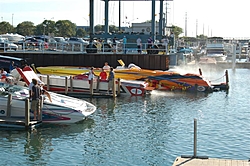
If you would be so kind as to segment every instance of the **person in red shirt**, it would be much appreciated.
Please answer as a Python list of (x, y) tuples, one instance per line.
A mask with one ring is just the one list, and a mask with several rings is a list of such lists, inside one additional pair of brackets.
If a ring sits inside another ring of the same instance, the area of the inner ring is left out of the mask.
[(100, 80), (107, 80), (107, 74), (102, 67), (102, 70), (99, 76), (100, 78)]

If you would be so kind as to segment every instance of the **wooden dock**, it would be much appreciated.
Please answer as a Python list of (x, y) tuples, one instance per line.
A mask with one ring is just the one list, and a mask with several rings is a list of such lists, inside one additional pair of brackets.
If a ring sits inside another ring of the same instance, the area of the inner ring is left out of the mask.
[[(36, 127), (40, 126), (42, 124), (42, 113), (40, 113), (40, 118), (41, 120), (37, 121), (31, 120), (30, 117), (30, 104), (29, 99), (27, 99), (23, 102), (25, 102), (25, 107), (24, 116), (22, 117), (15, 117), (15, 118), (11, 116), (12, 99), (12, 95), (10, 93), (8, 96), (8, 100), (6, 104), (7, 104), (7, 111), (6, 116), (1, 117), (0, 120), (0, 128), (17, 129), (27, 129), (25, 130), (33, 129)], [(40, 99), (41, 105), (41, 109), (42, 107), (42, 100), (44, 99)]]
[(227, 159), (209, 158), (204, 158), (206, 159), (198, 158), (189, 158), (177, 157), (174, 162), (172, 166), (250, 166), (250, 162), (247, 160), (237, 160)]
[(194, 142), (193, 147), (194, 145), (194, 150), (193, 155), (181, 155), (181, 156), (176, 158), (172, 166), (250, 166), (250, 159), (248, 160), (240, 160), (226, 159), (210, 158), (206, 156), (197, 156), (197, 119), (194, 119)]
[(1, 117), (0, 122), (0, 128), (6, 128), (10, 129), (8, 128), (17, 129), (33, 129), (41, 125), (42, 123), (42, 121), (29, 121), (29, 122), (27, 125), (24, 118), (20, 119), (22, 118), (13, 118)]

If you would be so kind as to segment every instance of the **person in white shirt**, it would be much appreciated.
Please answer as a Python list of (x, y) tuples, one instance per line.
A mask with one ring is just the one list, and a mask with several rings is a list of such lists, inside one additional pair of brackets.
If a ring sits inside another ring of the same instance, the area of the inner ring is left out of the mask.
[(136, 40), (138, 51), (138, 53), (141, 54), (141, 41), (140, 37)]
[(88, 78), (89, 82), (90, 85), (91, 83), (91, 82), (94, 78), (94, 76), (98, 76), (94, 73), (94, 67), (91, 67), (90, 71), (89, 72)]
[(2, 75), (7, 75), (7, 73), (2, 67), (0, 73)]
[(110, 65), (109, 67), (108, 62), (105, 62), (105, 66), (104, 64), (103, 68), (105, 71), (109, 71), (110, 69)]

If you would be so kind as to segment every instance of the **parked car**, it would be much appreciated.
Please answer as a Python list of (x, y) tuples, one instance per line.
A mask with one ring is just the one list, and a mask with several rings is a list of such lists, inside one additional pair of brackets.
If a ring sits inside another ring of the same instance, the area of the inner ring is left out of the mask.
[(89, 43), (89, 42), (84, 40), (81, 38), (72, 37), (66, 40), (69, 44), (69, 50), (74, 51), (83, 51), (87, 48), (86, 47)]
[(55, 41), (52, 42), (51, 40), (50, 45), (53, 45), (56, 49), (67, 50), (67, 48), (69, 44), (70, 43), (66, 41), (64, 37), (54, 37), (53, 40)]
[(79, 43), (84, 45), (88, 45), (89, 43), (89, 42), (84, 40), (81, 38), (72, 37), (68, 39), (67, 42), (71, 44), (72, 43), (78, 43), (79, 45)]
[(26, 38), (22, 41), (17, 42), (24, 47), (26, 48), (30, 48), (34, 49), (37, 48), (41, 49), (43, 47), (46, 49), (50, 48), (49, 47), (48, 43), (40, 39), (35, 39), (37, 38), (29, 37), (31, 38)]
[(18, 48), (19, 47), (15, 44), (11, 42), (6, 39), (2, 38), (0, 38), (0, 50), (12, 50), (16, 51)]

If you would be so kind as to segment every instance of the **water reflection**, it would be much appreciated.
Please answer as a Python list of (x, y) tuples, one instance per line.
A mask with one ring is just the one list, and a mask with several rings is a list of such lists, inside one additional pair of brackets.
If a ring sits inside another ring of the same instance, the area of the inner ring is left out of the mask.
[[(75, 124), (66, 125), (44, 124), (39, 128), (31, 131), (14, 131), (12, 130), (0, 131), (0, 145), (2, 150), (11, 148), (12, 150), (15, 149), (16, 157), (19, 158), (25, 157), (25, 162), (23, 159), (24, 165), (33, 165), (35, 161), (37, 165), (47, 165), (47, 159), (50, 158), (51, 153), (54, 151), (54, 146), (53, 140), (62, 138), (65, 139), (68, 137), (68, 139), (73, 139), (72, 138), (77, 136), (78, 134), (91, 129), (95, 126), (94, 119), (89, 118)], [(9, 151), (8, 156), (14, 156), (13, 152)], [(16, 145), (23, 145), (23, 149), (18, 146)], [(24, 155), (20, 154), (23, 151)], [(25, 143), (22, 141), (25, 140)], [(8, 142), (8, 144), (5, 143)]]

